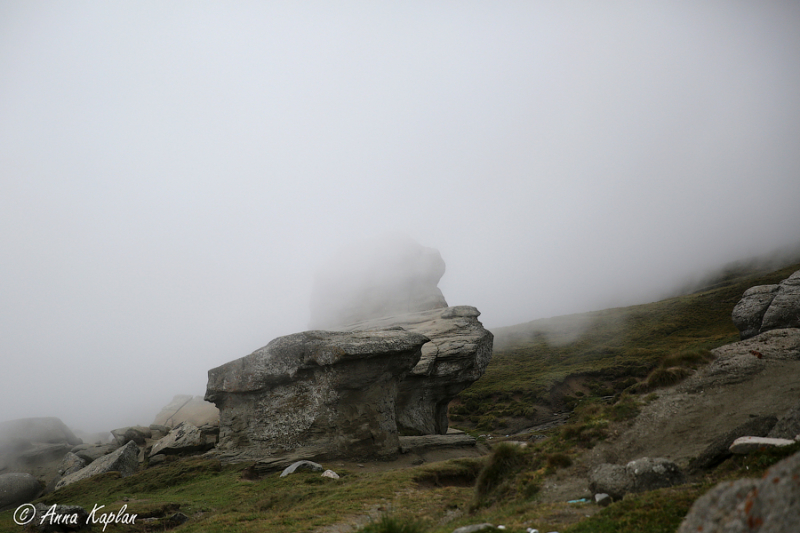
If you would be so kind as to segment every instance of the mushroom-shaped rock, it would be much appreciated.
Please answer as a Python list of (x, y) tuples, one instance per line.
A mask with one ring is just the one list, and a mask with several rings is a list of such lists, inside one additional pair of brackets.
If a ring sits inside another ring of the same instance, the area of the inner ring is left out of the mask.
[(401, 327), (406, 330), (422, 334), (431, 340), (422, 347), (422, 357), (412, 370), (401, 382), (397, 405), (397, 421), (399, 429), (404, 433), (422, 435), (447, 433), (448, 427), (447, 409), (450, 402), (457, 394), (482, 376), (491, 358), (492, 353), (493, 335), (483, 327), (478, 317), (481, 313), (473, 306), (455, 306), (371, 320), (348, 326), (349, 329), (367, 331), (373, 328)]
[(347, 332), (309, 331), (277, 338), (264, 347), (247, 356), (210, 370), (206, 398), (220, 409), (220, 429), (218, 451), (232, 460), (267, 457), (305, 449), (315, 450), (314, 457), (390, 457), (397, 454), (399, 445), (395, 408), (400, 380), (419, 362), (421, 346), (430, 340), (425, 336), (395, 328), (390, 330)]

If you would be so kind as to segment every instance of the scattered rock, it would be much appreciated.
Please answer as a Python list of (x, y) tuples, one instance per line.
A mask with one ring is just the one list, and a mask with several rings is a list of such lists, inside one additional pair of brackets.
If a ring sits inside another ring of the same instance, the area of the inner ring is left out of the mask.
[(599, 493), (594, 495), (595, 503), (601, 507), (606, 507), (612, 503), (612, 499), (609, 494), (603, 493)]
[(782, 439), (761, 437), (749, 436), (745, 436), (736, 439), (729, 448), (732, 454), (747, 454), (752, 452), (770, 448), (786, 446), (795, 444), (794, 439)]
[(684, 482), (684, 477), (678, 466), (673, 462), (664, 458), (648, 458), (644, 457), (630, 462), (624, 466), (608, 464), (601, 464), (591, 472), (589, 486), (593, 493), (605, 493), (615, 500), (621, 499), (624, 495), (630, 492), (643, 492), (676, 485)]
[[(766, 436), (772, 438), (782, 438), (791, 439), (796, 437), (800, 432), (800, 402), (778, 419), (776, 424)], [(763, 435), (755, 435), (759, 436)]]
[(64, 457), (58, 467), (58, 474), (61, 476), (65, 476), (78, 471), (87, 466), (88, 463), (83, 459), (74, 453), (68, 452)]
[(86, 461), (88, 464), (119, 449), (120, 446), (114, 442), (108, 444), (96, 445), (81, 449), (73, 452), (79, 457)]
[(222, 459), (239, 461), (297, 452), (303, 448), (314, 449), (313, 456), (322, 455), (329, 458), (368, 457), (388, 458), (397, 455), (399, 445), (395, 409), (399, 382), (419, 360), (421, 346), (430, 340), (426, 336), (397, 329), (363, 332), (335, 332), (311, 331), (280, 337), (250, 355), (210, 370), (206, 397), (220, 408), (220, 431), (218, 448)]
[(457, 394), (483, 376), (492, 354), (493, 334), (483, 327), (478, 319), (480, 312), (473, 306), (457, 306), (375, 319), (348, 326), (346, 329), (354, 331), (400, 327), (407, 331), (422, 334), (431, 340), (422, 346), (420, 360), (401, 382), (397, 402), (397, 423), (400, 430), (408, 434), (445, 434), (448, 429), (448, 405)]
[(732, 315), (733, 322), (740, 331), (741, 339), (746, 339), (769, 330), (788, 328), (800, 328), (800, 271), (797, 271), (777, 285), (768, 285), (752, 287), (745, 292), (742, 298), (734, 308)]
[(422, 246), (410, 239), (399, 237), (390, 237), (365, 243), (340, 252), (317, 272), (312, 292), (311, 305), (311, 329), (339, 329), (343, 326), (372, 319), (447, 307), (447, 303), (437, 285), (445, 270), (445, 264), (438, 250)]
[(205, 433), (199, 428), (187, 422), (182, 422), (161, 439), (154, 444), (150, 453), (151, 458), (159, 454), (182, 454), (208, 450), (214, 447), (216, 442), (216, 436), (211, 433)]
[(91, 530), (91, 525), (89, 519), (89, 515), (83, 507), (72, 505), (46, 505), (38, 502), (34, 507), (34, 515), (28, 527), (36, 531), (44, 533), (57, 533), (87, 530)]
[(12, 508), (24, 503), (27, 503), (36, 498), (42, 491), (42, 487), (38, 480), (30, 474), (24, 473), (8, 473), (0, 475), (0, 511)]
[(134, 442), (130, 441), (124, 446), (112, 453), (96, 460), (82, 469), (63, 478), (56, 485), (56, 490), (73, 483), (103, 473), (113, 471), (119, 471), (123, 478), (135, 473), (138, 467), (138, 448)]
[(800, 485), (797, 481), (800, 477), (800, 452), (772, 466), (761, 479), (744, 479), (731, 482), (722, 482), (695, 502), (679, 528), (678, 533), (744, 533), (793, 532), (797, 530), (797, 518), (800, 514)]
[(299, 470), (308, 470), (312, 472), (320, 472), (325, 470), (322, 466), (317, 463), (310, 461), (305, 460), (301, 461), (298, 461), (287, 467), (280, 475), (280, 477), (286, 477), (289, 475), (294, 473)]
[(702, 469), (711, 469), (722, 463), (726, 459), (732, 455), (730, 447), (736, 439), (745, 436), (767, 436), (776, 424), (777, 418), (773, 416), (755, 417), (754, 418), (738, 426), (732, 430), (716, 439), (697, 457), (690, 462), (690, 469), (694, 471)]
[(325, 470), (325, 472), (323, 472), (321, 476), (333, 479), (339, 479), (340, 477), (337, 473), (331, 470)]
[(498, 529), (492, 524), (488, 523), (484, 523), (480, 524), (472, 525), (460, 527), (454, 530), (453, 533), (475, 533), (483, 531), (493, 531)]

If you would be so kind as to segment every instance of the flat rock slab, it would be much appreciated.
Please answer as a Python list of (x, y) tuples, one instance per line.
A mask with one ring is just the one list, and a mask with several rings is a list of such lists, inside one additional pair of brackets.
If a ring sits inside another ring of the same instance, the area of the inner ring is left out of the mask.
[(735, 454), (746, 454), (765, 449), (786, 446), (795, 444), (794, 440), (787, 439), (749, 436), (745, 436), (736, 439), (730, 446), (730, 451)]
[(311, 461), (303, 460), (294, 463), (285, 469), (283, 471), (280, 475), (280, 477), (286, 477), (291, 474), (299, 470), (306, 470), (314, 472), (321, 472), (325, 469), (319, 464)]
[(149, 455), (151, 458), (159, 454), (170, 455), (203, 451), (213, 448), (216, 442), (216, 436), (203, 433), (201, 429), (188, 422), (182, 422), (161, 439), (154, 444)]
[(401, 453), (418, 453), (434, 449), (469, 447), (474, 447), (476, 444), (476, 439), (465, 433), (454, 433), (456, 434), (437, 435), (405, 436), (399, 437)]

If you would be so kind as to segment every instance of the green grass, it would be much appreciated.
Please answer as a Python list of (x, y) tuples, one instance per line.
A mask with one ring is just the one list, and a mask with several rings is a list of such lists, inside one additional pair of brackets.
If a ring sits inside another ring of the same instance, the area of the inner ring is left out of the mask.
[(461, 392), (449, 411), (455, 426), (501, 432), (511, 418), (536, 420), (537, 406), (552, 403), (551, 391), (569, 376), (584, 376), (590, 388), (590, 395), (603, 396), (618, 394), (639, 381), (644, 381), (650, 372), (670, 363), (652, 379), (652, 387), (641, 387), (647, 390), (682, 379), (687, 373), (685, 369), (701, 364), (708, 350), (739, 340), (738, 332), (731, 320), (731, 312), (745, 290), (755, 285), (777, 283), (799, 269), (799, 264), (766, 274), (728, 277), (714, 289), (647, 304), (535, 321), (494, 331), (496, 350), (483, 378)]

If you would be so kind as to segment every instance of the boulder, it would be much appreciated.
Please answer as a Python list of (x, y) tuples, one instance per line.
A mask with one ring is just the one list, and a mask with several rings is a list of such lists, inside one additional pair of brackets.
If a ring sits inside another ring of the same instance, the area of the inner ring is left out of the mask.
[[(198, 427), (208, 424), (215, 425), (219, 425), (219, 411), (214, 404), (206, 401), (201, 396), (183, 395), (176, 395), (168, 405), (163, 408), (156, 416), (154, 422), (150, 427), (151, 430), (157, 430), (165, 434), (182, 422), (187, 422)], [(170, 429), (163, 430), (164, 426)]]
[(437, 285), (445, 270), (445, 264), (438, 250), (422, 246), (410, 239), (397, 236), (362, 243), (341, 251), (320, 268), (315, 277), (311, 301), (311, 329), (338, 329), (346, 325), (371, 319), (448, 307), (445, 299)]
[(114, 442), (107, 444), (95, 445), (80, 449), (73, 452), (74, 453), (89, 464), (96, 460), (113, 452), (121, 447)]
[(481, 532), (496, 531), (498, 530), (493, 524), (489, 523), (482, 523), (478, 524), (463, 526), (456, 529), (451, 533), (476, 533)]
[(91, 522), (89, 513), (82, 507), (74, 505), (46, 505), (38, 502), (33, 508), (34, 513), (29, 526), (33, 530), (44, 533), (56, 533), (78, 531), (86, 530), (91, 531)]
[(742, 340), (752, 337), (760, 333), (776, 329), (795, 328), (800, 328), (800, 270), (776, 285), (767, 285), (753, 287), (747, 290), (734, 308), (732, 315), (733, 322), (740, 331), (740, 335)]
[(746, 454), (766, 449), (791, 445), (795, 444), (794, 439), (784, 439), (749, 436), (744, 436), (736, 439), (731, 445), (730, 450), (732, 454)]
[(139, 449), (134, 441), (129, 441), (125, 446), (121, 447), (112, 453), (97, 459), (89, 465), (78, 471), (62, 478), (56, 485), (56, 490), (73, 483), (96, 475), (112, 471), (119, 471), (123, 478), (129, 476), (136, 472), (139, 463), (138, 458)]
[(757, 436), (762, 437), (767, 435), (777, 422), (777, 418), (773, 416), (755, 417), (723, 435), (713, 440), (700, 455), (690, 462), (690, 470), (710, 469), (714, 468), (732, 455), (730, 448), (734, 441), (739, 438), (745, 436)]
[(609, 494), (601, 493), (597, 493), (594, 497), (595, 502), (598, 506), (603, 507), (610, 505), (613, 501)]
[(591, 471), (589, 482), (590, 490), (594, 493), (604, 493), (616, 500), (621, 499), (625, 494), (643, 492), (672, 486), (684, 482), (684, 477), (679, 467), (673, 462), (664, 458), (650, 458), (646, 457), (629, 462), (625, 466), (608, 464), (602, 464)]
[(431, 340), (423, 345), (421, 358), (408, 375), (401, 381), (397, 403), (397, 424), (401, 433), (412, 435), (445, 434), (448, 429), (448, 405), (455, 396), (482, 376), (491, 358), (493, 334), (484, 328), (478, 318), (480, 312), (472, 306), (455, 306), (376, 319), (347, 326), (348, 331), (365, 331), (395, 327), (427, 336)]
[(299, 470), (307, 470), (313, 472), (321, 472), (325, 469), (320, 465), (312, 461), (302, 460), (304, 461), (298, 461), (287, 467), (280, 475), (280, 477), (286, 477), (291, 474)]
[(139, 446), (143, 446), (146, 439), (150, 439), (152, 437), (152, 433), (149, 427), (139, 426), (130, 426), (111, 430), (111, 432), (117, 445), (123, 446), (132, 440)]
[(210, 370), (206, 398), (220, 409), (220, 429), (218, 449), (225, 460), (261, 459), (278, 454), (305, 452), (312, 457), (394, 457), (399, 445), (395, 411), (399, 382), (419, 362), (421, 346), (430, 340), (423, 335), (396, 329), (365, 332), (338, 332), (310, 331), (277, 338), (264, 347), (247, 356)]
[(322, 474), (321, 476), (333, 479), (340, 479), (340, 476), (335, 472), (331, 470), (325, 470)]
[(21, 504), (29, 502), (37, 497), (42, 491), (42, 487), (38, 480), (30, 474), (24, 473), (8, 473), (0, 475), (0, 511), (13, 508)]
[(0, 440), (10, 439), (14, 439), (40, 443), (63, 444), (76, 445), (82, 442), (61, 420), (55, 417), (43, 417), (39, 418), (26, 418), (0, 422)]
[(777, 420), (777, 422), (771, 430), (766, 436), (772, 438), (777, 438), (792, 439), (799, 435), (800, 435), (800, 402)]
[(69, 475), (78, 471), (86, 467), (88, 463), (85, 460), (74, 453), (68, 452), (64, 457), (58, 467), (58, 474), (61, 476)]
[(772, 466), (761, 479), (745, 479), (719, 484), (695, 502), (679, 528), (677, 533), (695, 533), (699, 531), (706, 533), (778, 533), (797, 531), (798, 518), (800, 509), (800, 452)]
[(159, 454), (170, 455), (191, 453), (195, 452), (208, 450), (214, 447), (216, 443), (216, 435), (203, 432), (201, 429), (187, 422), (182, 422), (165, 436), (154, 444), (150, 453), (151, 458)]

